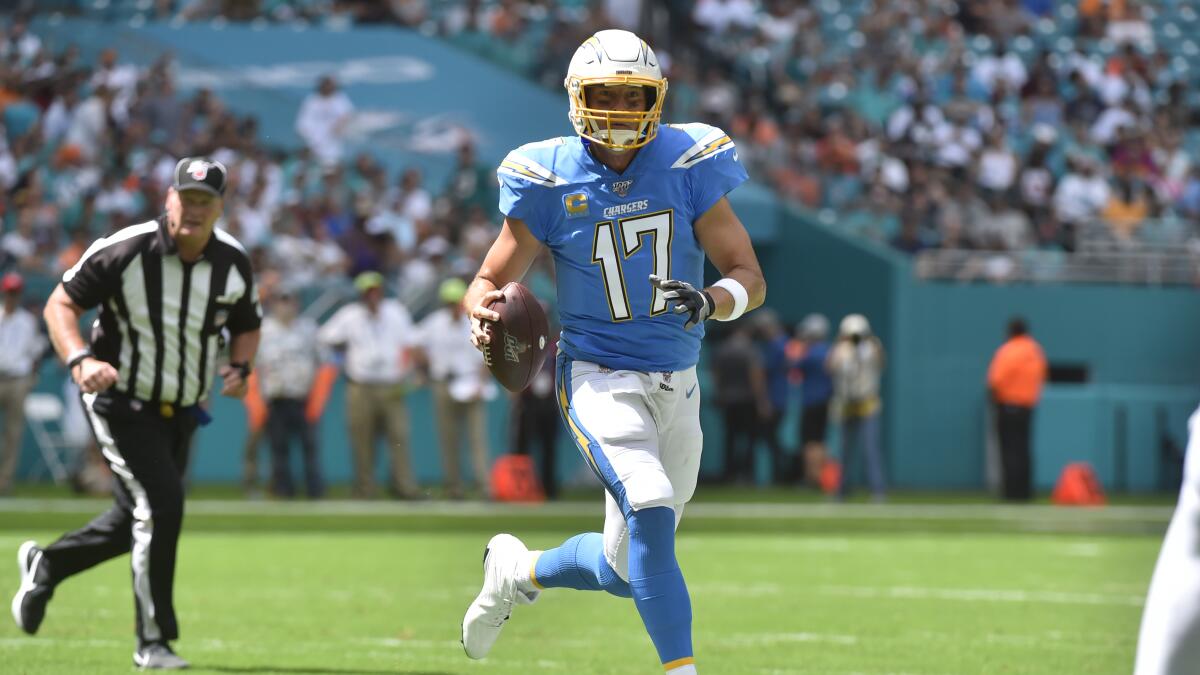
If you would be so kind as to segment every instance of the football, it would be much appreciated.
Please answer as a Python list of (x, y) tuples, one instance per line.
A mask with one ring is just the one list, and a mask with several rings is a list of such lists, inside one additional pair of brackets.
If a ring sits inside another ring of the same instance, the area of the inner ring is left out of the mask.
[(485, 363), (499, 382), (509, 391), (518, 392), (525, 389), (542, 367), (550, 337), (547, 318), (541, 304), (528, 288), (517, 282), (510, 282), (502, 288), (503, 296), (488, 306), (500, 315), (500, 320), (490, 325), (491, 338), (484, 351)]

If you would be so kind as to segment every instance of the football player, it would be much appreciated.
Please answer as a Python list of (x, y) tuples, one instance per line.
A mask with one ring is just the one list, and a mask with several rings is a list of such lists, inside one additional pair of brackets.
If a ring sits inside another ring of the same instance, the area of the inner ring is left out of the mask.
[[(550, 551), (530, 551), (512, 535), (500, 534), (490, 540), (485, 551), (483, 588), (463, 618), (462, 641), (468, 657), (486, 657), (515, 603), (530, 603), (546, 588), (594, 589), (633, 600), (667, 673), (694, 674), (690, 600), (675, 554), (675, 529), (695, 489), (702, 446), (696, 366), (706, 319), (733, 320), (762, 304), (766, 286), (748, 234), (725, 197), (748, 177), (726, 132), (704, 124), (659, 125), (668, 86), (652, 49), (638, 36), (623, 30), (604, 30), (587, 39), (573, 55), (565, 82), (570, 101), (569, 117), (578, 135), (528, 144), (509, 153), (498, 169), (504, 225), (463, 300), (472, 315), (472, 342), (480, 347), (489, 340), (486, 324), (500, 317), (485, 306), (502, 294), (496, 289), (521, 278), (544, 245), (555, 259), (562, 331), (556, 372), (560, 413), (587, 464), (607, 489), (604, 531), (576, 535)], [(701, 281), (705, 255), (724, 277), (706, 289)]]
[(1135, 675), (1195, 675), (1200, 672), (1200, 427), (1200, 409), (1188, 421), (1189, 438), (1185, 461), (1184, 477), (1177, 506), (1167, 531), (1153, 575), (1144, 609), (1136, 656)]

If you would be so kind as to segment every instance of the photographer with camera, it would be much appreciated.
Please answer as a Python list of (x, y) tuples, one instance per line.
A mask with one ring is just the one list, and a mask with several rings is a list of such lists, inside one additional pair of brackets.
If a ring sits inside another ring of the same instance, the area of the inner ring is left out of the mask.
[(879, 413), (881, 408), (880, 383), (885, 362), (884, 349), (879, 339), (872, 334), (867, 318), (858, 314), (852, 314), (845, 317), (840, 325), (838, 337), (829, 355), (828, 369), (833, 381), (834, 391), (832, 413), (841, 426), (842, 454), (842, 478), (838, 494), (841, 500), (848, 495), (856, 473), (856, 454), (860, 448), (866, 460), (867, 476), (874, 500), (881, 503), (885, 498), (885, 485), (883, 459), (880, 446)]

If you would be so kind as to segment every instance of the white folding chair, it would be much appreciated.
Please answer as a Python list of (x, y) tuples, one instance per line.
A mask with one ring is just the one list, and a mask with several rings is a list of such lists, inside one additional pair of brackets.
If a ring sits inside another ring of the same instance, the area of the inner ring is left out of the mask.
[(23, 405), (26, 419), (43, 459), (44, 467), (48, 469), (55, 483), (60, 485), (68, 482), (67, 462), (73, 462), (78, 449), (76, 445), (69, 442), (63, 431), (64, 405), (61, 399), (55, 394), (34, 392), (27, 395)]

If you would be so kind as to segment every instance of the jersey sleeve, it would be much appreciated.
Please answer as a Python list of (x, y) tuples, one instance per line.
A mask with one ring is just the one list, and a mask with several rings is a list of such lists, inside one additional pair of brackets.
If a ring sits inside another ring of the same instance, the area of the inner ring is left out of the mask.
[(675, 168), (686, 168), (688, 172), (693, 211), (698, 216), (706, 212), (724, 196), (748, 179), (748, 174), (739, 159), (735, 144), (729, 135), (719, 128), (704, 126), (701, 132), (692, 137), (696, 141), (675, 161)]
[(254, 331), (260, 328), (262, 319), (262, 312), (257, 284), (255, 282), (251, 264), (249, 260), (244, 258), (236, 263), (239, 272), (245, 281), (247, 287), (230, 312), (227, 325), (231, 333), (235, 335)]
[(523, 220), (536, 239), (546, 242), (547, 211), (546, 205), (554, 193), (553, 189), (565, 182), (541, 164), (518, 150), (509, 153), (496, 170), (500, 188), (499, 209), (505, 216)]
[(63, 288), (72, 301), (85, 310), (94, 308), (118, 292), (121, 286), (121, 274), (130, 257), (126, 246), (117, 244), (110, 238), (102, 238), (93, 243), (75, 265), (70, 268), (63, 274), (62, 281)]

